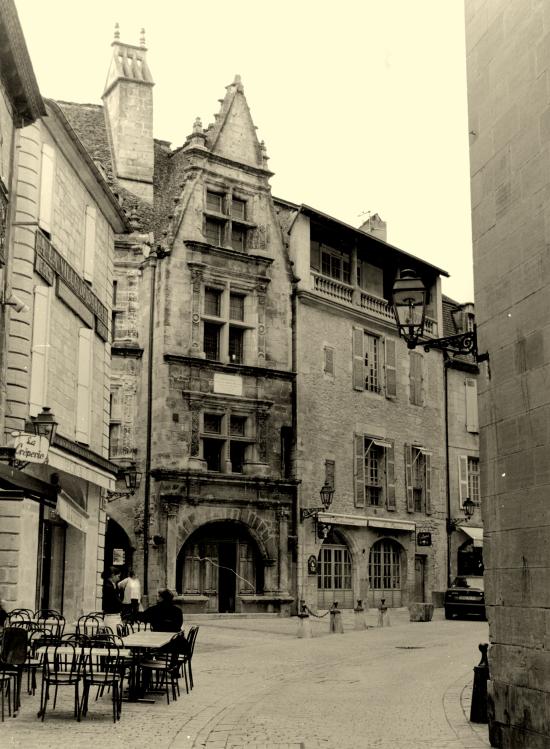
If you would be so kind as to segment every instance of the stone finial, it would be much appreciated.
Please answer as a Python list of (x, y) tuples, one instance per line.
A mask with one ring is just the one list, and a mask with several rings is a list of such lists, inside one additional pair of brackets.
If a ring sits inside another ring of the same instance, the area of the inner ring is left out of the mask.
[(266, 167), (269, 159), (264, 141), (262, 140), (260, 143), (260, 152), (262, 160), (262, 164), (265, 168)]
[(141, 28), (140, 32), (140, 36), (139, 43), (140, 47), (144, 48), (146, 46), (145, 33), (145, 29), (143, 28)]
[(193, 125), (193, 133), (202, 133), (203, 129), (202, 122), (200, 117), (197, 117), (194, 122)]
[(116, 41), (120, 40), (120, 27), (118, 22), (116, 22), (114, 28), (114, 40)]
[(239, 92), (243, 92), (244, 90), (241, 77), (239, 74), (236, 74), (234, 79), (233, 84)]

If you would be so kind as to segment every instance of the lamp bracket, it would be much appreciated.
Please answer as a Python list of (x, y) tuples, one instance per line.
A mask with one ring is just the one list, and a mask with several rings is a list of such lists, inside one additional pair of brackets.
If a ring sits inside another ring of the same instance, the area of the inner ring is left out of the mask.
[(123, 497), (128, 497), (133, 496), (135, 492), (131, 491), (112, 491), (106, 490), (104, 495), (106, 500), (109, 502), (115, 499)]
[(431, 339), (419, 341), (410, 347), (414, 348), (418, 345), (424, 346), (424, 351), (428, 352), (432, 349), (437, 349), (460, 355), (472, 355), (476, 362), (488, 361), (489, 357), (488, 353), (479, 354), (477, 346), (477, 336), (475, 326), (472, 331), (468, 331), (464, 333), (435, 339)]
[(301, 508), (300, 513), (300, 519), (302, 523), (306, 518), (314, 517), (316, 520), (318, 515), (321, 512), (325, 512), (325, 508)]
[(20, 461), (15, 458), (15, 447), (7, 446), (2, 446), (0, 449), (0, 462), (6, 462), (12, 467), (18, 470), (22, 469), (28, 465), (28, 461)]
[(455, 531), (456, 531), (459, 525), (469, 521), (471, 517), (464, 517), (460, 518), (446, 518), (447, 532), (449, 535)]

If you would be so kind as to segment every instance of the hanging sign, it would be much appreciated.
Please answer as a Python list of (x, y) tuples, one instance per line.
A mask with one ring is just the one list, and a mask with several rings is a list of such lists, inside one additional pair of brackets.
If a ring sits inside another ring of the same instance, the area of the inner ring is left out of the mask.
[(432, 542), (431, 533), (429, 532), (417, 532), (417, 546), (431, 546)]
[(48, 438), (42, 435), (37, 435), (23, 432), (15, 433), (14, 441), (15, 453), (15, 459), (21, 462), (42, 464), (47, 461), (49, 446)]
[(318, 561), (316, 556), (314, 555), (310, 555), (308, 559), (308, 574), (312, 575), (316, 575), (318, 571)]

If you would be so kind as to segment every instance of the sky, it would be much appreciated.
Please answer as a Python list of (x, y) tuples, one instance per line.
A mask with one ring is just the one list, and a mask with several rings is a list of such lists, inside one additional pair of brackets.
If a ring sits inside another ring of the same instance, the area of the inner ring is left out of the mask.
[(154, 79), (154, 136), (180, 146), (191, 131), (194, 119), (199, 116), (206, 127), (212, 120), (227, 86), (239, 73), (259, 136), (267, 145), (273, 195), (297, 203), (304, 203), (357, 227), (371, 214), (378, 213), (388, 226), (387, 241), (449, 272), (442, 291), (460, 302), (473, 301), (472, 259), (463, 0), (244, 0), (195, 2), (175, 0), (95, 0), (92, 4), (71, 0), (15, 0), (38, 83), (44, 97), (84, 103), (100, 103), (110, 60), (115, 21), (119, 23), (121, 41), (138, 44), (142, 26), (145, 30), (148, 63)]

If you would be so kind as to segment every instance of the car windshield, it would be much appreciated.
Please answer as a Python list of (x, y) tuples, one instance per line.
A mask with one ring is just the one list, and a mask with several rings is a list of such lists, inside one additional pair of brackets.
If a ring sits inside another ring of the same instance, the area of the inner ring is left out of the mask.
[(453, 583), (452, 587), (471, 588), (479, 589), (480, 590), (484, 590), (484, 581), (483, 577), (456, 577)]

